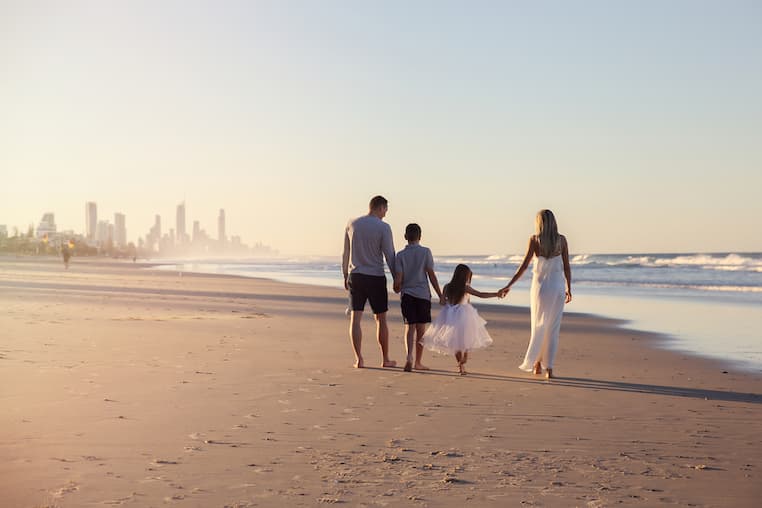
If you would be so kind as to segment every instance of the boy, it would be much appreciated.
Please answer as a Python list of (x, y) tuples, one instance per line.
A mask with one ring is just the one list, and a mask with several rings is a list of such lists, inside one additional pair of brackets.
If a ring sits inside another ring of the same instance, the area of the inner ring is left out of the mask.
[(395, 256), (395, 274), (393, 287), (394, 291), (401, 294), (401, 308), (405, 326), (407, 358), (404, 370), (409, 373), (413, 367), (413, 346), (415, 342), (415, 370), (429, 370), (421, 363), (423, 350), (423, 346), (420, 341), (426, 330), (426, 325), (431, 322), (431, 294), (428, 282), (433, 286), (440, 300), (440, 304), (444, 305), (444, 299), (434, 270), (433, 257), (430, 249), (420, 245), (421, 229), (418, 224), (412, 223), (407, 225), (405, 235), (408, 245)]

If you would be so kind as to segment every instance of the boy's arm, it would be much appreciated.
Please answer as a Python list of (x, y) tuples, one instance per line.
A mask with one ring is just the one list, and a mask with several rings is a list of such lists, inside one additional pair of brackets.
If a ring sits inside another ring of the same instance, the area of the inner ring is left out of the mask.
[(439, 286), (438, 280), (436, 274), (432, 268), (427, 268), (426, 271), (430, 282), (432, 286), (435, 290), (437, 295), (439, 298), (440, 305), (444, 305), (445, 302), (443, 294)]

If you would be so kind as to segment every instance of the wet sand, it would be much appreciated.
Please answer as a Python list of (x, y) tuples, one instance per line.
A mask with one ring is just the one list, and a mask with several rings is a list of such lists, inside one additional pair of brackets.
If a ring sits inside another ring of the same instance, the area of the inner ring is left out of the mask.
[[(719, 363), (657, 348), (659, 337), (620, 328), (615, 321), (569, 313), (564, 318), (554, 380), (548, 381), (517, 370), (528, 341), (529, 311), (519, 308), (478, 307), (496, 343), (490, 349), (469, 355), (469, 376), (458, 376), (454, 359), (426, 352), (425, 361), (433, 370), (412, 373), (376, 367), (381, 360), (369, 312), (365, 319), (363, 351), (368, 368), (357, 371), (347, 335), (346, 294), (338, 290), (253, 279), (147, 271), (127, 262), (74, 259), (67, 272), (60, 261), (0, 257), (0, 501), (2, 507), (157, 506), (310, 506), (339, 503), (351, 506), (758, 506), (762, 490), (762, 378)], [(404, 364), (403, 331), (397, 297), (392, 297), (390, 316), (392, 358)]]

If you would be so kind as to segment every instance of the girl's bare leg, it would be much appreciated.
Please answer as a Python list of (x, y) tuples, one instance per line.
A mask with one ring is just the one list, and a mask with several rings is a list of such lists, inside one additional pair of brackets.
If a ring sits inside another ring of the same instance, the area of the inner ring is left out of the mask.
[(455, 354), (456, 359), (458, 363), (459, 372), (462, 376), (463, 375), (465, 374), (465, 370), (463, 366), (464, 361), (463, 360), (464, 356), (462, 352), (458, 350)]

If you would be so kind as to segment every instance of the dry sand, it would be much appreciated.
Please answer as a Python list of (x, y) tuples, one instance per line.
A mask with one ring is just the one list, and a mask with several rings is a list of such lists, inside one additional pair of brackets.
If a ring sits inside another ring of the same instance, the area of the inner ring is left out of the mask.
[[(528, 339), (528, 313), (525, 309), (480, 307), (496, 345), (470, 356), (468, 377), (457, 376), (454, 359), (426, 353), (425, 362), (434, 370), (424, 373), (381, 368), (353, 369), (343, 291), (251, 279), (150, 272), (128, 263), (76, 260), (66, 272), (59, 260), (43, 261), (0, 257), (0, 507), (154, 506), (312, 506), (339, 503), (349, 506), (761, 506), (762, 486), (762, 378), (714, 362), (656, 348), (658, 337), (619, 328), (615, 322), (572, 313), (565, 315), (556, 369), (559, 378), (548, 382), (517, 370)], [(393, 296), (390, 313), (392, 359), (404, 360), (398, 300)], [(381, 356), (367, 315), (363, 351), (368, 365), (378, 365)]]

